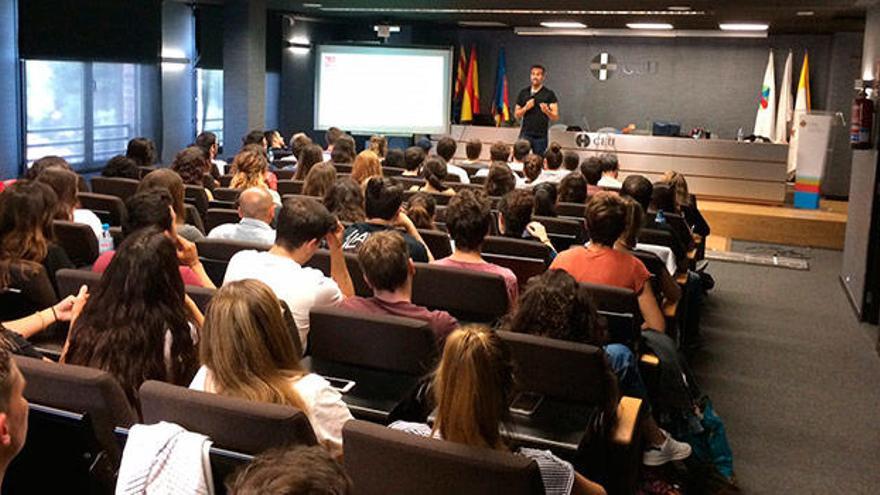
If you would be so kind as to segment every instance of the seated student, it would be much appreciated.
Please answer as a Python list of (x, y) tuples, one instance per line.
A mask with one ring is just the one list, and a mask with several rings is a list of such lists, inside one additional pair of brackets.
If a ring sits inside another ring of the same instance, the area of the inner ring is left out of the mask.
[(206, 313), (199, 346), (199, 357), (202, 365), (189, 386), (191, 389), (262, 402), (294, 406), (306, 414), (318, 441), (336, 458), (342, 456), (342, 427), (352, 416), (339, 392), (332, 388), (329, 382), (319, 375), (306, 371), (300, 363), (300, 356), (286, 324), (277, 298), (270, 287), (257, 280), (243, 280), (226, 284), (215, 293)]
[(234, 158), (230, 167), (235, 171), (230, 183), (230, 188), (237, 189), (247, 189), (253, 187), (259, 187), (267, 189), (273, 198), (273, 202), (277, 205), (281, 205), (281, 200), (280, 196), (271, 186), (267, 179), (268, 175), (268, 161), (264, 151), (259, 145), (248, 145), (243, 148)]
[(383, 135), (372, 135), (369, 140), (366, 144), (366, 148), (371, 151), (373, 151), (382, 161), (385, 158), (388, 150), (388, 142), (387, 138)]
[(555, 258), (556, 252), (547, 234), (544, 226), (536, 221), (532, 221), (532, 214), (535, 204), (533, 192), (526, 190), (516, 190), (504, 195), (498, 205), (498, 231), (501, 236), (519, 239), (535, 240), (547, 246), (550, 250), (550, 259)]
[(44, 358), (43, 354), (39, 351), (27, 340), (57, 322), (69, 322), (74, 315), (74, 307), (82, 307), (88, 297), (88, 290), (86, 286), (82, 286), (76, 296), (68, 296), (54, 305), (25, 317), (10, 321), (0, 322), (0, 348), (14, 354), (37, 358)]
[(536, 184), (547, 182), (557, 184), (566, 176), (570, 173), (568, 169), (562, 168), (563, 156), (560, 143), (552, 142), (547, 150), (544, 154), (544, 168), (540, 175), (533, 183)]
[[(510, 170), (510, 161), (511, 150), (510, 146), (503, 142), (499, 141), (493, 144), (490, 148), (490, 166), (485, 169), (478, 170), (475, 175), (478, 176), (487, 176), (490, 170), (491, 165), (500, 162), (506, 164)], [(530, 154), (527, 152), (522, 157), (523, 160)], [(519, 172), (523, 172), (521, 168)]]
[(227, 163), (217, 158), (219, 151), (219, 144), (216, 134), (207, 131), (199, 134), (196, 138), (194, 145), (204, 149), (207, 155), (210, 163), (210, 173), (215, 180), (219, 180), (222, 175), (226, 172)]
[[(624, 181), (620, 194), (624, 197), (632, 198), (641, 206), (643, 211), (647, 212), (650, 207), (653, 193), (653, 184), (646, 178), (640, 175), (630, 175)], [(686, 256), (686, 248), (677, 239), (671, 226), (666, 223), (657, 223), (655, 215), (645, 214), (643, 227), (658, 230), (663, 230), (669, 233), (673, 238), (672, 246), (665, 246), (672, 250), (674, 257), (673, 261), (677, 267), (677, 263), (684, 260)], [(653, 248), (647, 248), (653, 251)]]
[(349, 495), (352, 491), (352, 483), (341, 464), (329, 456), (327, 452), (319, 447), (292, 446), (267, 450), (258, 455), (248, 464), (243, 466), (225, 481), (227, 495)]
[(78, 176), (72, 171), (58, 167), (50, 167), (41, 172), (36, 180), (51, 187), (57, 196), (55, 219), (85, 224), (90, 227), (99, 240), (103, 232), (102, 222), (92, 210), (79, 208), (79, 202), (77, 198), (77, 190)]
[(360, 184), (364, 184), (368, 179), (375, 177), (382, 177), (383, 175), (381, 164), (378, 155), (369, 150), (365, 150), (358, 154), (352, 165), (351, 179)]
[(495, 162), (493, 161), (488, 169), (487, 177), (483, 187), (487, 195), (495, 197), (500, 197), (514, 190), (517, 186), (517, 179), (516, 177), (505, 162)]
[(443, 136), (438, 142), (436, 146), (436, 154), (444, 160), (446, 164), (448, 173), (457, 176), (459, 179), (460, 183), (469, 184), (470, 180), (468, 174), (464, 169), (453, 164), (453, 159), (458, 146), (455, 140), (447, 136)]
[(541, 174), (544, 166), (544, 161), (543, 157), (531, 153), (526, 159), (523, 172), (525, 181), (517, 181), (517, 188), (527, 188), (532, 186)]
[(398, 148), (392, 148), (388, 149), (382, 162), (383, 168), (387, 167), (398, 168), (405, 168), (405, 156), (404, 151)]
[(123, 155), (117, 155), (108, 160), (101, 172), (101, 177), (108, 177), (125, 178), (139, 180), (140, 178), (140, 172), (135, 161)]
[(612, 154), (604, 154), (598, 158), (600, 159), (601, 169), (602, 176), (597, 185), (602, 188), (618, 190), (622, 187), (622, 183), (618, 180), (619, 170), (619, 163), (616, 155)]
[(178, 271), (178, 262), (173, 242), (158, 228), (146, 228), (133, 233), (121, 245), (100, 281), (92, 291), (78, 316), (74, 316), (60, 362), (102, 369), (115, 377), (122, 387), (132, 407), (139, 411), (138, 389), (145, 380), (157, 380), (185, 386), (190, 382), (197, 368), (198, 327), (204, 321), (200, 310), (184, 291), (184, 286)]
[(560, 182), (558, 190), (558, 202), (585, 204), (587, 197), (588, 183), (580, 172), (574, 172), (569, 174)]
[(624, 288), (632, 290), (637, 295), (640, 310), (645, 321), (643, 327), (661, 332), (665, 332), (665, 320), (649, 283), (650, 274), (642, 262), (630, 254), (614, 250), (614, 244), (623, 233), (626, 227), (626, 207), (623, 199), (618, 195), (603, 191), (592, 197), (588, 203), (585, 215), (590, 241), (586, 246), (574, 246), (559, 254), (549, 268), (565, 270), (578, 281)]
[(578, 171), (580, 157), (576, 152), (570, 151), (565, 151), (563, 154), (563, 167), (570, 172)]
[(680, 214), (676, 200), (676, 192), (674, 188), (668, 184), (657, 182), (653, 187), (650, 207), (648, 211), (649, 217), (653, 217), (652, 225), (665, 223), (670, 227), (676, 238), (686, 251), (694, 248), (694, 239), (690, 228), (686, 222), (674, 222), (667, 220), (660, 215), (659, 212), (676, 214)]
[(586, 195), (590, 197), (599, 192), (603, 189), (597, 185), (602, 178), (602, 162), (600, 158), (596, 156), (592, 156), (580, 164), (579, 170), (584, 177), (587, 183)]
[(256, 130), (252, 130), (242, 137), (242, 146), (243, 148), (250, 145), (254, 145), (258, 146), (262, 148), (264, 152), (268, 151), (268, 143), (265, 135), (263, 131), (258, 129), (254, 129)]
[[(290, 137), (289, 142), (290, 153), (288, 156), (284, 156), (278, 160), (280, 163), (276, 165), (288, 170), (296, 168), (299, 158), (305, 147), (313, 143), (311, 139), (304, 132), (296, 132)], [(318, 163), (323, 161), (323, 150), (318, 145), (319, 153)]]
[[(318, 200), (294, 198), (285, 201), (278, 215), (275, 243), (269, 251), (244, 250), (237, 253), (230, 259), (225, 275), (224, 284), (251, 278), (264, 282), (289, 306), (300, 335), (300, 341), (306, 347), (309, 328), (309, 311), (313, 307), (337, 306), (345, 297), (353, 295), (354, 291), (342, 249), (342, 226)], [(303, 266), (310, 260), (318, 249), (322, 240), (326, 241), (330, 254), (330, 267), (331, 277), (327, 277), (318, 269)]]
[(441, 359), (433, 376), (431, 391), (437, 407), (433, 427), (426, 424), (397, 421), (391, 424), (390, 428), (421, 436), (437, 438), (468, 446), (508, 452), (535, 460), (540, 471), (546, 495), (587, 494), (605, 494), (605, 489), (576, 472), (570, 463), (557, 457), (548, 451), (528, 448), (518, 448), (513, 450), (501, 427), (509, 418), (509, 405), (513, 398), (514, 388), (513, 364), (510, 349), (496, 333), (488, 328), (474, 325), (458, 329), (447, 338)]
[(525, 160), (531, 153), (532, 150), (530, 142), (524, 139), (518, 139), (513, 146), (513, 160), (509, 164), (511, 170), (521, 174), (523, 170)]
[(345, 299), (340, 306), (343, 309), (363, 313), (392, 315), (422, 320), (428, 322), (438, 342), (442, 343), (448, 334), (458, 327), (458, 321), (445, 311), (432, 311), (411, 302), (413, 277), (416, 269), (410, 255), (408, 246), (400, 232), (392, 231), (374, 233), (358, 249), (358, 259), (366, 282), (373, 291), (373, 296), (366, 298), (356, 296)]
[(264, 137), (267, 143), (267, 149), (274, 152), (279, 151), (286, 152), (286, 145), (284, 139), (281, 134), (277, 129), (263, 131)]
[(179, 174), (185, 185), (204, 187), (208, 200), (214, 200), (211, 190), (218, 185), (209, 174), (211, 168), (211, 164), (208, 156), (204, 149), (196, 146), (190, 146), (178, 152), (170, 168)]
[(10, 464), (25, 444), (28, 428), (29, 407), (28, 402), (23, 395), (26, 385), (26, 381), (12, 357), (8, 351), (0, 349), (0, 429), (3, 433), (2, 442), (0, 442), (0, 485)]
[(551, 182), (543, 182), (533, 187), (532, 189), (534, 196), (535, 204), (533, 212), (534, 215), (548, 217), (556, 217), (557, 215), (555, 208), (557, 201), (557, 190), (556, 185)]
[(155, 189), (162, 189), (168, 192), (172, 200), (172, 206), (175, 215), (174, 218), (176, 231), (179, 236), (189, 241), (194, 242), (205, 238), (204, 234), (195, 226), (186, 222), (185, 197), (185, 190), (183, 182), (179, 175), (175, 172), (166, 168), (160, 168), (149, 173), (142, 179), (137, 189), (137, 192), (144, 192)]
[(404, 157), (405, 171), (401, 174), (404, 176), (420, 176), (421, 172), (421, 168), (426, 156), (425, 152), (421, 147), (415, 146), (411, 146), (405, 150)]
[(0, 192), (0, 288), (7, 288), (12, 276), (11, 270), (18, 265), (33, 266), (41, 263), (53, 287), (57, 290), (56, 271), (65, 268), (75, 268), (64, 249), (54, 241), (53, 221), (58, 200), (52, 188), (43, 183), (29, 180), (18, 180)]
[(409, 246), (409, 251), (414, 261), (425, 262), (433, 260), (432, 255), (412, 222), (403, 210), (403, 187), (396, 181), (387, 178), (375, 177), (366, 182), (365, 193), (365, 209), (367, 221), (353, 224), (346, 228), (344, 234), (343, 249), (347, 251), (357, 251), (363, 242), (373, 233), (402, 227), (406, 232), (402, 235)]
[(338, 165), (352, 165), (356, 157), (356, 146), (353, 138), (345, 134), (341, 134), (334, 143), (333, 147), (333, 151), (330, 152), (329, 159), (325, 161), (335, 166)]
[(432, 143), (428, 137), (422, 137), (416, 141), (415, 146), (422, 148), (426, 156), (431, 152), (432, 147)]
[[(647, 400), (647, 390), (641, 377), (636, 359), (628, 347), (622, 344), (608, 344), (607, 332), (599, 323), (595, 307), (588, 291), (578, 285), (574, 278), (563, 270), (550, 270), (531, 280), (522, 295), (517, 311), (509, 316), (504, 325), (506, 330), (601, 347), (605, 350), (609, 363), (616, 376), (622, 394)], [(642, 421), (642, 429), (647, 445), (643, 455), (643, 464), (655, 466), (686, 458), (691, 454), (691, 447), (686, 443), (677, 441), (658, 426), (650, 412)]]
[(690, 195), (687, 183), (684, 175), (678, 172), (670, 170), (666, 172), (660, 182), (668, 184), (675, 190), (676, 207), (685, 218), (688, 224), (692, 229), (694, 233), (706, 238), (710, 233), (710, 227), (702, 215), (697, 207), (696, 198)]
[(325, 207), (343, 223), (351, 223), (364, 222), (366, 219), (364, 208), (364, 197), (362, 188), (352, 180), (346, 177), (337, 180), (327, 191), (323, 199)]
[(141, 137), (137, 137), (132, 139), (128, 142), (125, 156), (135, 161), (138, 167), (149, 167), (154, 166), (157, 158), (157, 154), (156, 147), (153, 141), (147, 138)]
[(312, 168), (316, 165), (323, 162), (323, 156), (322, 149), (317, 144), (309, 144), (304, 146), (298, 156), (295, 174), (294, 173), (293, 180), (305, 180), (305, 179)]
[(454, 253), (448, 257), (433, 262), (437, 265), (471, 270), (501, 275), (504, 279), (507, 290), (511, 308), (515, 307), (518, 294), (518, 282), (516, 276), (510, 269), (487, 262), (481, 257), (482, 245), (491, 228), (491, 224), (493, 220), (490, 202), (482, 191), (463, 190), (460, 194), (450, 200), (446, 210), (446, 225), (454, 244)]
[[(160, 189), (156, 189), (135, 194), (126, 201), (126, 207), (128, 214), (122, 228), (123, 236), (127, 237), (142, 229), (154, 227), (161, 229), (174, 243), (179, 263), (179, 271), (184, 284), (212, 288), (214, 284), (206, 272), (199, 258), (195, 244), (177, 235), (176, 225), (174, 219), (175, 215), (172, 206), (172, 200), (167, 191)], [(98, 273), (104, 273), (116, 253), (115, 249), (101, 254), (92, 266), (92, 271)]]
[(337, 176), (336, 169), (332, 165), (325, 163), (320, 163), (312, 167), (307, 176), (303, 185), (302, 194), (319, 198), (323, 198), (330, 186), (335, 183)]
[(441, 157), (430, 157), (424, 162), (423, 169), (423, 175), (425, 178), (425, 185), (420, 187), (415, 186), (411, 189), (429, 193), (441, 194), (451, 196), (456, 194), (455, 190), (447, 186), (444, 182), (447, 176), (447, 165)]
[(650, 266), (646, 265), (656, 283), (653, 287), (660, 290), (654, 293), (660, 303), (663, 299), (673, 304), (681, 299), (681, 289), (672, 276), (676, 272), (668, 270), (664, 261), (651, 249), (647, 250), (641, 249), (637, 241), (643, 222), (644, 213), (640, 205), (634, 199), (623, 197), (626, 207), (626, 227), (622, 235), (613, 245), (616, 250), (632, 254), (638, 252), (656, 258), (656, 265), (659, 269), (653, 270)]
[[(330, 127), (325, 133), (325, 142), (324, 161), (333, 161), (331, 156), (332, 152), (335, 148), (335, 144), (338, 139), (344, 135), (343, 131), (336, 127)], [(353, 159), (353, 152), (352, 154), (352, 161)], [(346, 162), (350, 163), (351, 161)]]
[(241, 219), (238, 223), (218, 225), (208, 233), (208, 239), (227, 239), (254, 242), (265, 244), (273, 244), (275, 239), (275, 231), (270, 224), (274, 218), (275, 210), (271, 195), (263, 188), (248, 188), (240, 194), (238, 200), (238, 212)]
[(482, 143), (478, 138), (473, 138), (466, 143), (465, 151), (466, 153), (466, 159), (457, 162), (461, 165), (486, 166), (486, 164), (480, 161), (480, 157), (482, 150)]
[(438, 230), (434, 221), (434, 217), (436, 210), (436, 200), (429, 194), (419, 192), (412, 196), (407, 203), (405, 212), (417, 229), (434, 230)]

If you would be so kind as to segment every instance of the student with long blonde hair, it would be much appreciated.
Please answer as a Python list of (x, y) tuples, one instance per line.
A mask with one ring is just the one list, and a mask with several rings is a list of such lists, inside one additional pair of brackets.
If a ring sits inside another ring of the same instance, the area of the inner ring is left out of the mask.
[(258, 145), (247, 145), (234, 157), (231, 167), (235, 172), (230, 183), (231, 188), (244, 190), (253, 187), (258, 187), (263, 188), (269, 191), (273, 198), (274, 203), (280, 205), (281, 199), (278, 193), (270, 188), (269, 184), (266, 179), (268, 168), (268, 161), (262, 147)]
[(382, 177), (383, 173), (379, 156), (375, 152), (368, 150), (364, 150), (355, 157), (352, 167), (351, 179), (356, 182), (363, 185), (367, 180), (373, 177)]
[[(433, 427), (423, 424), (398, 421), (392, 424), (392, 428), (415, 434), (440, 438), (456, 443), (502, 451), (511, 451), (500, 426), (507, 420), (514, 384), (512, 359), (508, 347), (496, 333), (485, 327), (473, 325), (460, 328), (447, 337), (442, 358), (434, 375), (432, 388), (437, 409)], [(519, 447), (515, 453), (535, 460), (540, 470), (546, 493), (550, 495), (589, 494), (605, 494), (605, 489), (576, 472), (571, 464), (546, 451)]]
[(190, 385), (192, 389), (256, 401), (293, 406), (303, 411), (309, 419), (318, 441), (337, 457), (342, 455), (342, 426), (352, 417), (340, 394), (321, 376), (307, 372), (299, 363), (299, 354), (283, 317), (279, 301), (269, 287), (260, 281), (249, 279), (226, 284), (216, 292), (207, 310), (202, 331), (199, 356), (202, 365)]

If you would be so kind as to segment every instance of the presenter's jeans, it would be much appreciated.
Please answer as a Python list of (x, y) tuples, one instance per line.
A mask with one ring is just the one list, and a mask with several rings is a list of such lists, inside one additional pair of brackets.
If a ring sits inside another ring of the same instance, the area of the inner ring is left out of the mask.
[(521, 134), (519, 138), (529, 141), (531, 145), (532, 152), (538, 155), (543, 155), (547, 148), (548, 144), (548, 136), (538, 136)]

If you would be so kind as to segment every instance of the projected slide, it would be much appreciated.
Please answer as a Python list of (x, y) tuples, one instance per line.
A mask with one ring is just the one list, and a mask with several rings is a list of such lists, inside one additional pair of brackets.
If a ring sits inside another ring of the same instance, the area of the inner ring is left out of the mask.
[(451, 72), (452, 54), (450, 50), (359, 46), (321, 45), (317, 51), (316, 74), (315, 115), (316, 129), (325, 129), (335, 126), (349, 132), (396, 134), (431, 133), (447, 133), (449, 128)]

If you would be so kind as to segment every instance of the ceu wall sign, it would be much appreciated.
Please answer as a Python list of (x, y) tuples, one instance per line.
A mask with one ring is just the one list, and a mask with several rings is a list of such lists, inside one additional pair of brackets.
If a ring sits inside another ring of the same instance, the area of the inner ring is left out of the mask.
[(615, 138), (613, 134), (605, 133), (595, 133), (581, 132), (576, 135), (575, 139), (575, 143), (579, 148), (603, 150), (611, 149), (615, 147)]
[(620, 62), (613, 56), (606, 52), (602, 52), (594, 57), (591, 62), (589, 68), (592, 75), (599, 81), (605, 81), (613, 77), (634, 77), (658, 73), (658, 63), (655, 61), (648, 61), (636, 63)]

